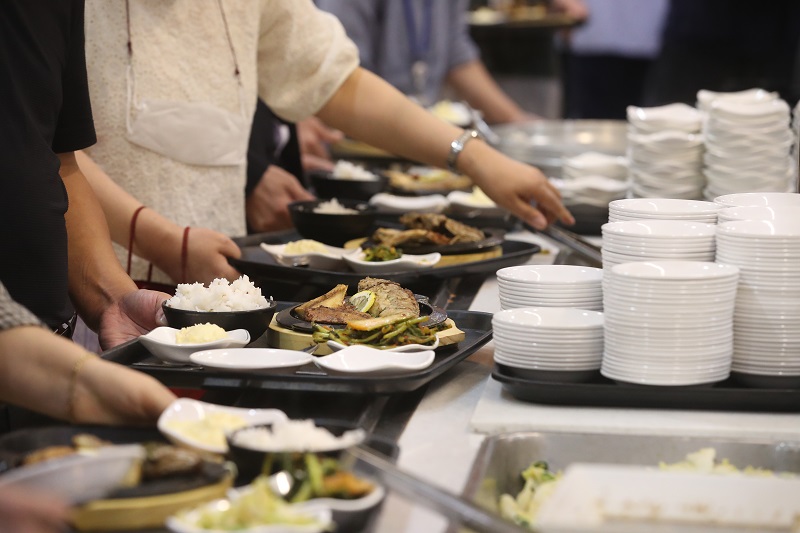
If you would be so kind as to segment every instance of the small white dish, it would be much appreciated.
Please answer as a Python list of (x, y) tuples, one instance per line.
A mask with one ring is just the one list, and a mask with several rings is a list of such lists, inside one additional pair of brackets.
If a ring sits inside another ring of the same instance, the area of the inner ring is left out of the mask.
[[(437, 336), (434, 343), (429, 345), (413, 344), (409, 344), (380, 350), (384, 352), (408, 352), (432, 350), (436, 349), (439, 345), (440, 342)], [(326, 345), (334, 351), (339, 351), (349, 347), (348, 346), (332, 340), (328, 340)]]
[(397, 352), (382, 350), (365, 346), (357, 345), (346, 347), (329, 355), (315, 358), (314, 363), (325, 369), (338, 372), (363, 374), (364, 373), (417, 371), (429, 367), (435, 359), (435, 354), (433, 350), (407, 352)]
[(421, 255), (402, 254), (400, 258), (387, 261), (367, 261), (363, 258), (365, 254), (364, 250), (360, 248), (352, 252), (342, 256), (343, 260), (348, 264), (353, 271), (364, 274), (378, 274), (388, 272), (400, 272), (424, 270), (432, 268), (441, 260), (441, 253), (433, 253)]
[(194, 352), (189, 359), (194, 363), (205, 367), (228, 370), (260, 370), (291, 367), (304, 365), (312, 361), (313, 356), (305, 352), (292, 350), (268, 348), (232, 348), (228, 349), (205, 350)]
[(388, 213), (404, 213), (412, 211), (423, 213), (440, 213), (449, 206), (450, 203), (446, 197), (440, 194), (425, 195), (419, 196), (406, 196), (394, 195), (386, 193), (377, 193), (371, 198), (369, 204)]
[(140, 444), (107, 446), (96, 449), (13, 469), (0, 475), (0, 489), (19, 487), (41, 491), (59, 499), (68, 504), (73, 505), (105, 497), (108, 493), (124, 484), (132, 469), (144, 460), (145, 450)]
[[(230, 431), (235, 428), (215, 427), (214, 419), (224, 417), (229, 418), (236, 417), (242, 420), (241, 427), (263, 424), (269, 424), (287, 420), (287, 416), (281, 411), (277, 409), (257, 409), (232, 407), (203, 402), (188, 398), (180, 398), (168, 406), (159, 417), (157, 424), (158, 429), (168, 440), (177, 445), (183, 445), (199, 451), (222, 454), (227, 453), (228, 448), (225, 436), (226, 431)], [(190, 426), (193, 422), (203, 427), (196, 435), (189, 431), (185, 431), (185, 426)]]
[(446, 197), (449, 202), (451, 209), (456, 209), (460, 211), (464, 211), (473, 212), (489, 216), (502, 216), (507, 212), (481, 192), (452, 191)]
[(324, 245), (328, 253), (315, 252), (296, 254), (285, 254), (286, 244), (273, 245), (261, 243), (260, 247), (269, 254), (279, 263), (284, 266), (307, 266), (311, 268), (325, 270), (335, 269), (341, 265), (341, 257), (346, 251), (345, 249), (327, 245)]
[(176, 344), (176, 336), (179, 329), (164, 326), (156, 328), (148, 333), (139, 337), (140, 342), (154, 355), (165, 362), (177, 364), (188, 364), (192, 353), (205, 349), (236, 347), (243, 347), (251, 341), (248, 331), (244, 329), (239, 329), (226, 332), (227, 336), (219, 340), (201, 343)]

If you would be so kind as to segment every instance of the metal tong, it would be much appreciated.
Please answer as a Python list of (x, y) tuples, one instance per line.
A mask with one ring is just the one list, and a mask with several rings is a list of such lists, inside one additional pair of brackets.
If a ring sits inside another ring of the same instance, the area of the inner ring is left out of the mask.
[(601, 248), (587, 241), (578, 235), (570, 231), (552, 224), (540, 233), (567, 247), (572, 251), (586, 260), (590, 265), (600, 267), (602, 264), (602, 257)]

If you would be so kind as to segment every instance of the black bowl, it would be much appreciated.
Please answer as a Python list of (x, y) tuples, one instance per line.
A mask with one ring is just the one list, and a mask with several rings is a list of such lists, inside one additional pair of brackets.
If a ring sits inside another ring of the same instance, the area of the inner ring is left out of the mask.
[(293, 222), (298, 232), (302, 237), (319, 241), (332, 246), (340, 246), (351, 240), (370, 236), (376, 217), (376, 212), (374, 208), (363, 202), (352, 200), (341, 200), (340, 202), (343, 206), (357, 210), (357, 213), (339, 214), (316, 213), (314, 209), (325, 200), (315, 200), (290, 203), (288, 207)]
[(329, 171), (315, 170), (308, 173), (313, 188), (317, 196), (321, 198), (328, 198), (349, 199), (367, 201), (375, 194), (382, 192), (388, 188), (388, 179), (385, 175), (376, 173), (376, 179), (372, 180), (360, 180), (337, 178)]
[(168, 306), (166, 300), (162, 306), (168, 325), (178, 329), (204, 323), (216, 324), (227, 331), (238, 329), (246, 329), (250, 335), (251, 343), (259, 338), (266, 331), (277, 308), (277, 303), (270, 300), (267, 307), (254, 310), (242, 311), (199, 311), (179, 309)]
[[(284, 469), (284, 464), (307, 452), (302, 450), (294, 451), (268, 451), (251, 448), (236, 442), (237, 434), (252, 428), (270, 428), (272, 424), (262, 424), (247, 427), (231, 432), (227, 435), (228, 450), (228, 458), (236, 464), (238, 474), (236, 481), (236, 485), (247, 484), (260, 474), (273, 474)], [(315, 420), (315, 425), (325, 429), (337, 437), (348, 431), (360, 429), (358, 425), (337, 421)], [(311, 452), (321, 456), (340, 458), (348, 447), (344, 447), (325, 451)]]

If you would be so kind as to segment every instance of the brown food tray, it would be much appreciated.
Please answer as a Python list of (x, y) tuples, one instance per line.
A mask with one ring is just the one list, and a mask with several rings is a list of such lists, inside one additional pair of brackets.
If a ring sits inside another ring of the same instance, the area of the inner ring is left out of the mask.
[[(306, 391), (351, 394), (391, 394), (411, 392), (428, 383), (468, 357), (491, 339), (492, 335), (491, 321), (492, 315), (488, 313), (454, 310), (448, 312), (448, 316), (465, 335), (464, 339), (457, 344), (437, 348), (434, 362), (428, 368), (415, 372), (393, 376), (328, 374), (312, 363), (300, 367), (246, 372), (234, 372), (190, 366), (172, 366), (162, 363), (152, 355), (136, 340), (104, 352), (103, 358), (131, 367), (151, 375), (168, 386), (211, 389), (241, 389)], [(254, 341), (251, 346), (266, 347), (266, 336)], [(297, 303), (279, 302), (278, 307), (279, 311)]]

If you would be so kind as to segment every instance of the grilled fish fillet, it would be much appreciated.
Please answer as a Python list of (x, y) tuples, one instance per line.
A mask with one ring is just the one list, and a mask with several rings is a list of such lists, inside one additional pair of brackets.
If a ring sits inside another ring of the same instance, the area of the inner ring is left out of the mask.
[(349, 304), (345, 304), (336, 308), (332, 308), (321, 306), (305, 310), (305, 320), (318, 323), (337, 324), (345, 324), (351, 321), (372, 318), (370, 314), (359, 311)]
[(404, 288), (397, 283), (392, 281), (376, 278), (367, 277), (361, 280), (358, 284), (358, 291), (369, 290), (375, 293), (376, 297), (375, 302), (369, 311), (373, 317), (383, 317), (397, 315), (403, 315), (409, 317), (416, 317), (420, 315), (419, 305), (413, 293), (409, 290)]

